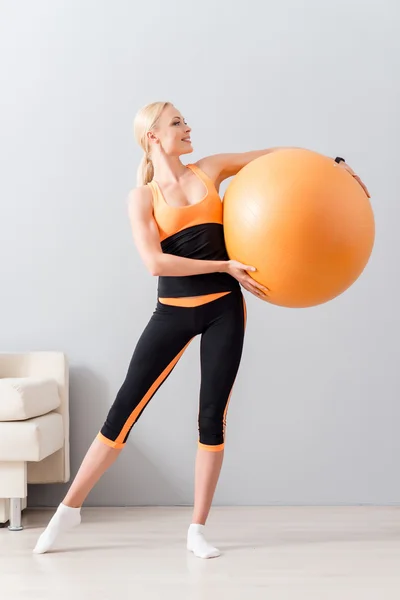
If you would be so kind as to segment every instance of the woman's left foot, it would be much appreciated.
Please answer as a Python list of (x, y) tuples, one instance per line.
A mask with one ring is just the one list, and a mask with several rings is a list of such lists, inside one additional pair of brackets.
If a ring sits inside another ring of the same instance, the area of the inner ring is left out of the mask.
[(198, 524), (191, 524), (189, 528), (187, 540), (187, 549), (193, 552), (197, 557), (205, 559), (212, 558), (220, 556), (220, 551), (216, 548), (212, 546), (205, 540), (204, 535), (204, 525)]
[(81, 519), (80, 508), (75, 508), (67, 506), (61, 503), (53, 516), (44, 532), (41, 534), (33, 551), (36, 554), (42, 554), (50, 551), (61, 534), (77, 526), (81, 523)]

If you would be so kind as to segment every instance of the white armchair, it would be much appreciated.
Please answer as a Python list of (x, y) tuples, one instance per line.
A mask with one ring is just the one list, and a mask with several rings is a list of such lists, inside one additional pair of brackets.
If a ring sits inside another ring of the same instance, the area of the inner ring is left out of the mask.
[(27, 506), (27, 484), (66, 482), (70, 479), (69, 429), (69, 397), (68, 393), (69, 375), (67, 360), (62, 352), (30, 352), (22, 354), (0, 354), (0, 524), (10, 521), (9, 530), (22, 530), (21, 511)]

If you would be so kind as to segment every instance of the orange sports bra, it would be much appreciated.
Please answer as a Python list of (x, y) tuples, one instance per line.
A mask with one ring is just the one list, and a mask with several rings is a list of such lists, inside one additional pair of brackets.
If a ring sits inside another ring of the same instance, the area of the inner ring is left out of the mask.
[[(190, 258), (209, 260), (228, 260), (223, 235), (223, 209), (221, 199), (212, 181), (200, 168), (193, 164), (186, 165), (203, 183), (205, 192), (203, 198), (195, 204), (182, 207), (175, 207), (168, 204), (155, 180), (148, 183), (153, 195), (153, 215), (159, 231), (162, 251)], [(165, 304), (177, 306), (197, 306), (212, 301), (229, 293), (239, 285), (237, 281), (229, 275), (222, 273), (177, 277), (159, 277), (159, 301)]]
[(191, 164), (186, 166), (196, 174), (205, 186), (205, 194), (201, 201), (194, 204), (182, 207), (177, 207), (169, 205), (165, 200), (163, 195), (157, 183), (153, 180), (148, 184), (152, 191), (153, 195), (153, 214), (159, 230), (161, 242), (182, 230), (195, 225), (213, 222), (222, 224), (223, 213), (221, 199), (211, 179), (196, 165)]

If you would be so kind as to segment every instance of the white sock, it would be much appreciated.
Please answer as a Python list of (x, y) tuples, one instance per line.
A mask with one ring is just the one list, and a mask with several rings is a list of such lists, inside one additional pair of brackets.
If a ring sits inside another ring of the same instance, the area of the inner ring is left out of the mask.
[(187, 541), (187, 549), (193, 552), (197, 557), (206, 559), (220, 556), (220, 551), (216, 548), (212, 546), (205, 540), (204, 535), (204, 525), (198, 524), (191, 524), (189, 527)]
[(81, 521), (80, 508), (75, 508), (69, 507), (61, 503), (57, 509), (56, 513), (54, 514), (45, 530), (39, 538), (33, 552), (37, 554), (42, 554), (51, 549), (58, 538), (59, 538), (60, 534), (75, 527), (80, 524)]

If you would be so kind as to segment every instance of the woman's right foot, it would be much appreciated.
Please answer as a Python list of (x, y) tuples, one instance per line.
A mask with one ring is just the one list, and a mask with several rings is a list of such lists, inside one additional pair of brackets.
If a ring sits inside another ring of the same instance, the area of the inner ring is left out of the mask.
[(199, 558), (207, 559), (212, 558), (219, 557), (221, 553), (218, 549), (212, 546), (205, 540), (204, 533), (205, 526), (201, 524), (191, 524), (188, 531), (187, 544), (187, 549), (195, 554)]
[(61, 503), (46, 528), (39, 538), (33, 552), (37, 554), (42, 554), (48, 552), (59, 538), (61, 534), (77, 526), (81, 523), (81, 519), (80, 508), (69, 507)]

